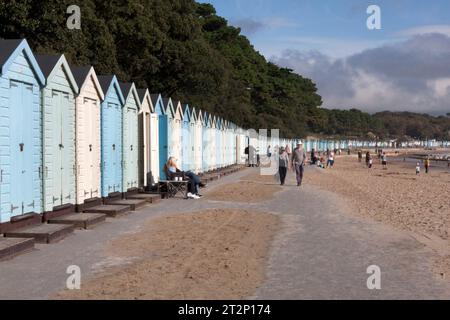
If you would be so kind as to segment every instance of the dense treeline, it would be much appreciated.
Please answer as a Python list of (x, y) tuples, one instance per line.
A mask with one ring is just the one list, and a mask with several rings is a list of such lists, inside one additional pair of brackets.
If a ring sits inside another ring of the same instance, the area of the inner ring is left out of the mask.
[[(327, 110), (320, 108), (322, 101), (312, 81), (269, 62), (255, 50), (247, 38), (240, 34), (240, 29), (229, 25), (225, 19), (217, 15), (214, 7), (208, 4), (199, 4), (192, 0), (78, 0), (76, 4), (81, 8), (81, 30), (70, 30), (66, 27), (67, 7), (73, 4), (73, 0), (0, 0), (0, 37), (9, 38), (26, 37), (37, 53), (64, 53), (73, 64), (93, 64), (99, 74), (116, 73), (123, 81), (134, 80), (139, 87), (149, 87), (152, 92), (159, 92), (226, 118), (245, 128), (280, 128), (284, 137), (303, 137), (309, 134), (343, 136), (392, 135), (401, 136), (412, 133), (421, 135), (431, 133), (435, 136), (448, 134), (449, 119), (424, 118), (415, 132), (413, 128), (416, 121), (400, 126), (393, 126), (390, 117), (381, 115), (372, 116), (354, 109), (346, 111), (338, 110)], [(400, 114), (396, 118), (400, 123), (409, 122), (408, 118)]]

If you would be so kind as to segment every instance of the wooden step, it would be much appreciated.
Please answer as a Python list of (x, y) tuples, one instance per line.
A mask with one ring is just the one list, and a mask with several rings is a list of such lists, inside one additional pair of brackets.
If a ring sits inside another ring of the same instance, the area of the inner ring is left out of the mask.
[(74, 227), (71, 225), (44, 224), (43, 224), (40, 225), (28, 227), (12, 231), (5, 233), (5, 237), (10, 238), (34, 238), (36, 243), (42, 243), (47, 244), (56, 242), (62, 239), (74, 231)]
[(137, 193), (139, 194), (133, 194), (128, 196), (127, 199), (134, 200), (143, 200), (149, 203), (155, 204), (156, 203), (161, 201), (161, 196), (159, 195), (153, 195), (141, 193)]
[(130, 206), (124, 205), (100, 205), (95, 207), (91, 207), (85, 210), (84, 213), (95, 213), (104, 214), (109, 217), (113, 218), (125, 213), (129, 212), (131, 210)]
[(74, 213), (76, 214), (71, 214), (50, 219), (47, 223), (54, 224), (61, 224), (72, 225), (76, 228), (89, 229), (100, 223), (104, 222), (106, 219), (106, 214), (90, 213)]
[(139, 208), (144, 207), (147, 203), (148, 202), (144, 200), (128, 199), (123, 199), (119, 200), (105, 200), (105, 204), (106, 203), (109, 205), (118, 205), (129, 206), (129, 208), (133, 211), (137, 210)]
[(11, 259), (21, 254), (31, 251), (34, 247), (34, 243), (35, 243), (33, 238), (28, 239), (16, 238), (8, 238), (0, 237), (0, 261)]

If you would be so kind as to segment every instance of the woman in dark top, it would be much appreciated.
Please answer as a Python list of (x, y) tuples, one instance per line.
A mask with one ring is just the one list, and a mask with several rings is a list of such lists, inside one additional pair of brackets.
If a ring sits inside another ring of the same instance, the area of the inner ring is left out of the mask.
[(282, 187), (285, 183), (285, 181), (289, 164), (289, 156), (286, 151), (285, 148), (281, 147), (280, 149), (279, 160), (279, 172), (280, 180)]

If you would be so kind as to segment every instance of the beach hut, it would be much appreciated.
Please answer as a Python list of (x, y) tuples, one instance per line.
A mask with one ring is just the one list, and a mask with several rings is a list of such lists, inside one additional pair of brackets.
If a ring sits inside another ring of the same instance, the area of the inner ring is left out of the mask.
[(194, 107), (191, 113), (195, 116), (195, 129), (194, 152), (195, 166), (194, 170), (197, 174), (203, 171), (202, 161), (203, 145), (203, 114), (201, 110), (197, 112)]
[(183, 166), (182, 151), (182, 143), (181, 139), (182, 133), (182, 106), (180, 101), (173, 105), (173, 111), (172, 118), (169, 117), (170, 124), (171, 128), (170, 145), (171, 149), (170, 156), (177, 158), (177, 163), (180, 168)]
[(122, 139), (123, 161), (123, 179), (122, 192), (127, 192), (138, 188), (139, 174), (139, 168), (138, 164), (139, 154), (139, 140), (138, 117), (141, 107), (140, 99), (134, 83), (127, 83), (119, 82), (125, 100), (125, 104), (123, 108), (122, 120), (123, 141)]
[(125, 99), (122, 93), (118, 80), (115, 75), (97, 76), (104, 95), (104, 99), (101, 104), (101, 185), (101, 198), (107, 198), (112, 193), (123, 191), (123, 172), (122, 168), (123, 154), (122, 136), (123, 132), (123, 110), (125, 103)]
[(1, 129), (0, 150), (0, 223), (9, 222), (11, 218), (32, 212), (40, 214), (43, 210), (42, 199), (42, 135), (41, 104), (41, 89), (45, 84), (45, 78), (26, 40), (0, 40), (0, 123)]
[(237, 157), (238, 153), (238, 146), (237, 148), (238, 141), (236, 131), (236, 125), (233, 123), (229, 123), (229, 129), (228, 127), (230, 146), (231, 144), (231, 148), (229, 156), (229, 164), (231, 165), (239, 163)]
[(206, 172), (210, 170), (210, 166), (211, 156), (210, 157), (211, 149), (211, 132), (210, 134), (211, 128), (210, 117), (209, 113), (205, 112), (204, 111), (202, 121), (203, 119), (202, 141), (202, 162), (203, 172)]
[(180, 141), (180, 132), (173, 132), (176, 130), (175, 121), (175, 109), (176, 105), (173, 103), (171, 98), (163, 99), (164, 103), (165, 111), (164, 111), (168, 121), (167, 128), (167, 156), (165, 160), (159, 165), (164, 166), (165, 162), (166, 163), (169, 157), (176, 157), (179, 167), (181, 165), (179, 157), (177, 157), (176, 152), (176, 148), (175, 143)]
[(192, 147), (194, 143), (193, 138), (193, 134), (195, 134), (194, 130), (191, 126), (191, 122), (192, 118), (191, 110), (188, 104), (186, 104), (181, 107), (182, 121), (181, 144), (182, 171), (194, 171), (193, 165), (194, 163), (193, 149)]
[(219, 116), (214, 116), (213, 119), (214, 126), (215, 132), (215, 151), (214, 151), (216, 158), (215, 164), (215, 168), (219, 169), (223, 167), (222, 156), (223, 151), (222, 148), (222, 120)]
[(210, 149), (209, 153), (210, 157), (210, 165), (209, 170), (216, 170), (217, 166), (216, 145), (216, 119), (214, 115), (210, 114), (209, 115), (209, 120), (210, 126), (209, 139)]
[(36, 58), (46, 79), (46, 83), (42, 92), (42, 96), (43, 154), (43, 165), (44, 171), (43, 180), (44, 212), (48, 212), (57, 211), (64, 208), (68, 205), (76, 205), (76, 197), (75, 150), (75, 115), (76, 110), (75, 100), (79, 89), (68, 63), (64, 55), (38, 55)]
[(166, 177), (163, 168), (168, 159), (169, 155), (169, 118), (166, 112), (166, 106), (171, 105), (171, 98), (164, 99), (158, 94), (151, 94), (151, 97), (154, 108), (155, 113), (158, 118), (158, 140), (159, 148), (158, 152), (159, 156), (159, 179), (166, 179)]
[(226, 168), (230, 165), (230, 159), (232, 146), (230, 138), (230, 123), (227, 119), (223, 121), (223, 125), (222, 132), (223, 132), (222, 139), (222, 143), (224, 152), (223, 157), (223, 163)]
[(150, 187), (159, 181), (159, 132), (158, 116), (155, 111), (153, 102), (158, 103), (158, 99), (159, 95), (155, 95), (156, 100), (152, 98), (152, 96), (147, 89), (139, 89), (138, 92), (141, 104), (141, 108), (139, 116), (140, 162), (139, 182), (141, 187)]
[(76, 99), (76, 163), (77, 177), (76, 188), (78, 209), (88, 200), (100, 197), (100, 186), (101, 174), (100, 170), (101, 154), (101, 148), (100, 143), (101, 139), (100, 118), (100, 107), (101, 102), (104, 98), (104, 94), (97, 77), (94, 68), (90, 66), (83, 66), (81, 67), (72, 67), (73, 74), (79, 88), (79, 94)]

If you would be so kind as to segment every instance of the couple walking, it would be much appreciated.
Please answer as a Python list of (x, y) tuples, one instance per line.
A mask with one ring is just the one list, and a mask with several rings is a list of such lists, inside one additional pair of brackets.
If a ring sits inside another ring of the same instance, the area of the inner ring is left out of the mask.
[(293, 170), (296, 172), (297, 186), (301, 186), (303, 178), (304, 168), (306, 160), (306, 154), (302, 146), (302, 143), (298, 143), (292, 154), (291, 159), (285, 148), (281, 147), (279, 157), (279, 173), (281, 184), (284, 186), (287, 173), (288, 168), (290, 163)]

